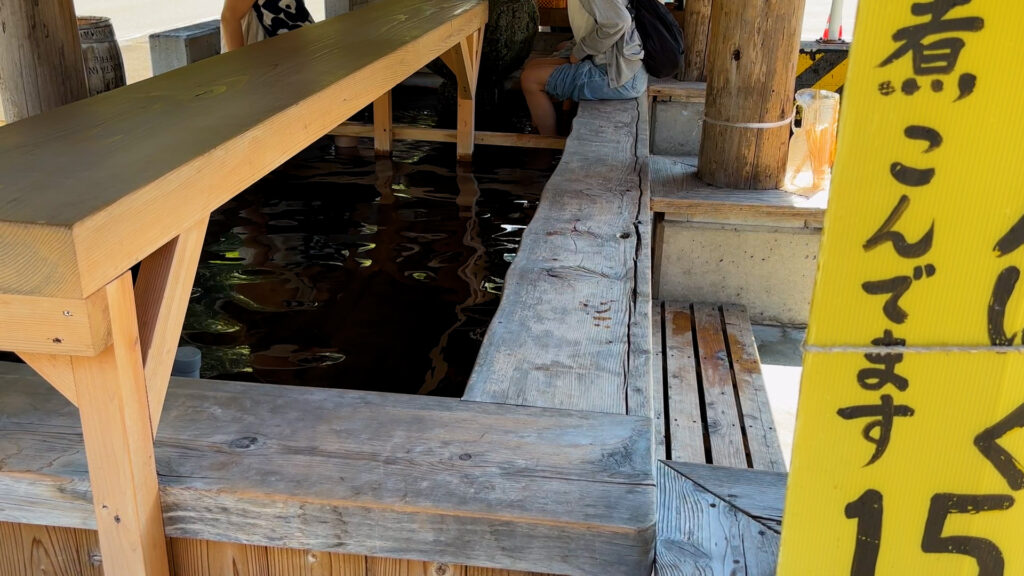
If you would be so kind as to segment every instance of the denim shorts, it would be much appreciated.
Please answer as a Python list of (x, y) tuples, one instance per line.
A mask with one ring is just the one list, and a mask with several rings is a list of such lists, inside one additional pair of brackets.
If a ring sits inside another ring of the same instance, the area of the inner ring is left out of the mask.
[(647, 72), (641, 67), (633, 78), (620, 87), (611, 88), (605, 65), (596, 65), (588, 59), (574, 64), (563, 64), (553, 71), (546, 84), (545, 91), (558, 100), (571, 100), (575, 101), (629, 99), (641, 96), (647, 89)]

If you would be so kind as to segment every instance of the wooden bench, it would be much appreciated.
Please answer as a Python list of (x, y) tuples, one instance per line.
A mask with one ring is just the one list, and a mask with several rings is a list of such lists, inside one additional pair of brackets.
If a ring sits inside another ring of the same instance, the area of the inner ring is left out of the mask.
[[(0, 349), (15, 351), (79, 409), (104, 564), (109, 574), (167, 575), (168, 566), (153, 447), (181, 325), (210, 212), (362, 108), (374, 102), (381, 130), (390, 125), (390, 88), (439, 56), (454, 68), (460, 84), (458, 154), (467, 158), (473, 147), (472, 102), (487, 4), (479, 0), (386, 0), (349, 15), (336, 18), (0, 128), (0, 290)], [(133, 286), (130, 268), (142, 261), (138, 282)]]
[(763, 382), (759, 358), (746, 310), (742, 306), (695, 303), (656, 302), (654, 318), (655, 366), (664, 413), (656, 416), (656, 450), (662, 459), (655, 474), (659, 492), (657, 562), (658, 576), (727, 576), (738, 573), (753, 576), (774, 576), (777, 557), (786, 484), (786, 470)]
[(463, 398), (469, 400), (643, 416), (650, 417), (653, 409), (651, 367), (651, 241), (649, 191), (644, 175), (647, 156), (647, 119), (646, 100), (581, 102), (561, 163), (548, 182), (533, 220), (524, 232), (520, 249), (506, 276), (502, 300), (486, 336)]
[[(227, 550), (254, 574), (316, 574), (350, 576), (363, 571), (331, 570), (331, 564), (365, 564), (372, 574), (395, 574), (381, 558), (432, 559), (463, 566), (429, 574), (507, 575), (510, 569), (553, 574), (650, 574), (654, 517), (649, 418), (496, 405), (430, 397), (242, 383), (173, 379), (155, 451), (166, 532), (178, 559), (205, 557), (207, 541), (241, 543)], [(2, 560), (20, 553), (20, 538), (9, 538), (4, 521), (92, 530), (95, 525), (77, 410), (24, 366), (0, 362), (0, 571), (6, 576), (22, 576)], [(75, 541), (88, 535), (66, 530), (50, 534), (39, 547), (68, 563), (89, 562), (88, 551), (75, 551)], [(208, 572), (198, 559), (174, 568), (180, 576), (223, 576), (239, 573), (217, 567), (211, 556)], [(104, 553), (103, 566), (111, 575), (110, 560)], [(268, 568), (266, 561), (268, 554), (279, 559)], [(479, 567), (501, 568), (493, 573)]]
[(664, 415), (654, 423), (664, 437), (664, 446), (656, 439), (660, 457), (668, 460), (703, 463), (736, 468), (751, 468), (782, 472), (786, 469), (764, 385), (759, 358), (749, 318), (744, 306), (697, 303), (656, 302), (654, 318), (655, 351), (660, 370), (654, 371), (663, 384), (654, 388), (663, 392)]

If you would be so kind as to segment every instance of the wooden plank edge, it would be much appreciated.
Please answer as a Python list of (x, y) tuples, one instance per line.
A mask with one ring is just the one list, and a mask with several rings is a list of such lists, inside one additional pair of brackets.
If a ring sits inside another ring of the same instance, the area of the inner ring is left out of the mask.
[[(748, 468), (743, 469), (688, 462), (666, 460), (660, 462), (717, 497), (743, 512), (776, 533), (780, 533), (788, 473)], [(749, 494), (742, 494), (737, 491), (750, 488), (759, 490), (756, 499)]]
[[(565, 146), (565, 138), (526, 134), (497, 132), (475, 131), (474, 144), (513, 147), (518, 147), (562, 150)], [(412, 140), (436, 142), (453, 143), (457, 142), (457, 130), (449, 129), (422, 127), (397, 124), (393, 126), (392, 137), (397, 140)], [(346, 122), (329, 131), (328, 135), (337, 136), (374, 137), (373, 126), (368, 124)]]

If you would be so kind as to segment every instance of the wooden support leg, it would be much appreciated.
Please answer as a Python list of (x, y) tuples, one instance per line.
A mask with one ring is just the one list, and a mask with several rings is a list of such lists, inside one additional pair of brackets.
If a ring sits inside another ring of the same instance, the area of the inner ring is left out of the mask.
[(373, 102), (374, 143), (375, 155), (382, 157), (390, 157), (392, 153), (393, 136), (392, 129), (392, 96), (390, 90)]
[(479, 29), (440, 57), (454, 73), (458, 81), (458, 96), (457, 155), (459, 161), (471, 161), (475, 140), (475, 95), (479, 71), (479, 65), (482, 52), (483, 30)]
[(202, 246), (204, 241), (208, 218), (204, 216), (188, 227), (177, 237), (159, 249), (143, 261), (135, 288), (139, 336), (149, 398), (149, 405), (154, 437), (158, 426), (173, 364)]
[(157, 480), (148, 397), (138, 332), (134, 294), (130, 271), (102, 289), (108, 301), (113, 344), (96, 357), (72, 357), (72, 363), (100, 542), (104, 561), (104, 572), (111, 576), (168, 576), (168, 563)]

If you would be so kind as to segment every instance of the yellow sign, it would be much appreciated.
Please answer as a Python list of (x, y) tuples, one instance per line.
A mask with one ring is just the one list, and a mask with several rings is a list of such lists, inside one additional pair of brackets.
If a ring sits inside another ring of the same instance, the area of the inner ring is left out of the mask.
[(781, 576), (1024, 575), (1024, 284), (1017, 286), (1024, 264), (1024, 156), (1024, 57), (1004, 47), (1024, 20), (1024, 2), (996, 0), (863, 0), (859, 6), (857, 37), (844, 94), (838, 150), (810, 322), (778, 571)]

